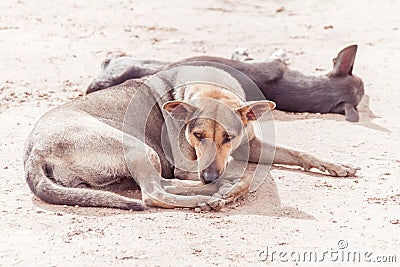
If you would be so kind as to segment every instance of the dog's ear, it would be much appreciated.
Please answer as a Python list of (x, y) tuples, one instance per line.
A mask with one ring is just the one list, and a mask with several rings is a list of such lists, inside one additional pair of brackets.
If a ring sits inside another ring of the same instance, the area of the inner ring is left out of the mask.
[(331, 73), (331, 75), (339, 76), (352, 75), (352, 71), (354, 63), (357, 50), (357, 45), (353, 45), (345, 48), (341, 51), (339, 53), (337, 57), (333, 59), (333, 63), (334, 63), (333, 69)]
[(351, 103), (346, 103), (344, 107), (345, 108), (345, 112), (346, 120), (352, 122), (358, 122), (359, 120), (359, 114), (357, 108), (350, 104)]
[(162, 108), (166, 111), (174, 118), (180, 120), (188, 120), (193, 112), (197, 110), (197, 107), (188, 103), (181, 101), (169, 101), (164, 104), (163, 104)]
[(236, 112), (238, 112), (244, 124), (245, 124), (249, 121), (253, 121), (258, 119), (260, 117), (266, 112), (275, 108), (276, 104), (275, 103), (271, 101), (264, 100), (262, 101), (255, 101), (247, 102), (242, 106), (238, 108), (236, 108)]

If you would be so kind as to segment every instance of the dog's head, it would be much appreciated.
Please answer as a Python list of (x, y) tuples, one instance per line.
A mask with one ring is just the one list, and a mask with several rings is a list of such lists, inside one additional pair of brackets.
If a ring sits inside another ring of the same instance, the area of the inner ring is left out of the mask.
[(346, 120), (353, 122), (359, 121), (359, 115), (357, 107), (364, 95), (364, 86), (363, 81), (352, 73), (356, 54), (357, 52), (357, 45), (352, 45), (345, 48), (338, 53), (337, 57), (333, 59), (333, 69), (326, 75), (332, 82), (339, 91), (344, 97), (342, 100), (337, 106), (333, 112), (338, 113), (344, 113), (346, 116)]
[(253, 130), (250, 124), (258, 118), (264, 113), (274, 108), (276, 103), (269, 101), (242, 102), (230, 99), (201, 98), (194, 101), (185, 102), (183, 101), (170, 101), (164, 104), (163, 108), (175, 119), (186, 121), (185, 136), (187, 141), (194, 149), (196, 154), (198, 174), (203, 183), (210, 183), (218, 179), (225, 170), (231, 153), (250, 138), (253, 138), (253, 132), (248, 132)]

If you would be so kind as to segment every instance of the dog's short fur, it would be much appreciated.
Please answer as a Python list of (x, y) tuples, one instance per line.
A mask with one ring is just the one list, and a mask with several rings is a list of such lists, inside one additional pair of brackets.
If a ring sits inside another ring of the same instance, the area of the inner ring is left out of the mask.
[[(270, 101), (244, 102), (245, 94), (238, 81), (227, 73), (214, 67), (182, 66), (163, 72), (143, 84), (143, 80), (130, 80), (120, 85), (85, 96), (49, 111), (38, 121), (25, 144), (24, 163), (27, 183), (34, 194), (43, 201), (55, 204), (106, 207), (141, 210), (147, 205), (165, 207), (210, 207), (218, 210), (228, 201), (232, 201), (248, 192), (252, 182), (251, 177), (234, 173), (229, 175), (235, 179), (225, 183), (223, 177), (227, 170), (229, 155), (234, 158), (233, 162), (275, 163), (301, 166), (305, 169), (316, 168), (322, 171), (327, 171), (334, 176), (352, 176), (357, 170), (349, 166), (325, 162), (310, 155), (270, 144), (257, 138), (253, 126), (255, 120), (276, 105)], [(108, 191), (114, 185), (133, 178), (142, 190), (143, 201), (133, 199)], [(194, 173), (199, 181), (178, 180), (173, 178), (189, 176)], [(190, 83), (194, 80), (206, 82)]]
[[(333, 113), (345, 114), (348, 121), (355, 122), (359, 121), (357, 106), (365, 93), (362, 80), (354, 75), (352, 71), (357, 50), (357, 46), (353, 45), (341, 50), (334, 60), (333, 70), (324, 76), (307, 76), (297, 71), (288, 68), (283, 60), (277, 59), (265, 62), (247, 61), (240, 61), (216, 57), (204, 56), (188, 58), (174, 63), (170, 63), (169, 66), (196, 61), (215, 62), (230, 66), (246, 74), (261, 90), (265, 98), (274, 101), (277, 105), (277, 109), (285, 111), (296, 112)], [(104, 68), (102, 72), (88, 87), (87, 93), (94, 92), (123, 82), (128, 79), (139, 78), (145, 75), (153, 74), (162, 69), (163, 64), (168, 67), (166, 62), (136, 60), (130, 57), (124, 57), (111, 59), (112, 64)], [(243, 85), (246, 93), (247, 100), (260, 100), (260, 95)]]

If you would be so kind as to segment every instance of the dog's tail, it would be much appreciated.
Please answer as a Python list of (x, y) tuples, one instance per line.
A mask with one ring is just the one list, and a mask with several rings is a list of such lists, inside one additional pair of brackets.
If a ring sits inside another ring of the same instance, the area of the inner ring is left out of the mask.
[(85, 188), (76, 188), (66, 187), (55, 183), (52, 179), (52, 171), (50, 165), (45, 162), (45, 160), (33, 160), (31, 155), (25, 162), (25, 166), (26, 180), (32, 192), (40, 199), (45, 202), (52, 204), (91, 207), (101, 207), (118, 208), (128, 210), (144, 210), (145, 208), (142, 201), (122, 196), (111, 192)]

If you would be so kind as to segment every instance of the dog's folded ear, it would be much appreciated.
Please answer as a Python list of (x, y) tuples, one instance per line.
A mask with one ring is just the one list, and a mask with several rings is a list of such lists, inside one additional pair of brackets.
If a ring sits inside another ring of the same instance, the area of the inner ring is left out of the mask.
[(262, 100), (264, 101), (253, 101), (247, 102), (242, 106), (238, 108), (236, 108), (236, 112), (238, 112), (244, 124), (248, 123), (247, 122), (256, 120), (260, 117), (266, 112), (275, 108), (276, 104), (272, 101)]
[(164, 103), (162, 107), (165, 111), (166, 111), (174, 118), (180, 120), (188, 120), (193, 112), (197, 110), (197, 107), (188, 103), (181, 101), (167, 101), (169, 102)]

